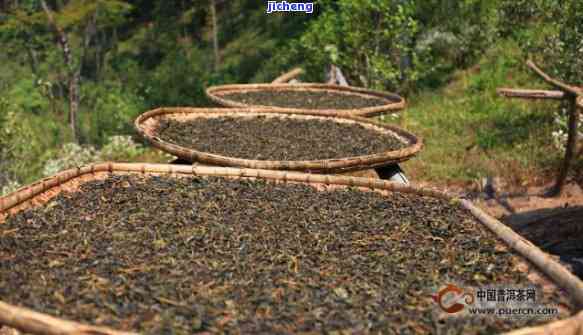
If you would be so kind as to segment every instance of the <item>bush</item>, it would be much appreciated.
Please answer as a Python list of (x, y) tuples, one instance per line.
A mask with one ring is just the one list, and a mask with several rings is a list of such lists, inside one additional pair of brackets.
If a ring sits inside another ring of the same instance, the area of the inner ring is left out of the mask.
[(410, 49), (411, 40), (418, 30), (417, 23), (413, 17), (414, 6), (409, 3), (400, 4), (390, 1), (345, 0), (335, 1), (326, 0), (321, 2), (322, 14), (311, 24), (306, 32), (300, 39), (297, 47), (301, 48), (301, 52), (309, 61), (311, 66), (322, 72), (329, 63), (334, 63), (341, 67), (352, 84), (376, 88), (395, 89), (404, 85), (409, 81), (415, 80), (417, 74), (414, 69), (406, 64), (411, 58), (414, 62), (413, 50)]
[(122, 88), (120, 85), (108, 83), (99, 85), (91, 83), (86, 83), (83, 88), (84, 93), (82, 103), (85, 107), (81, 116), (83, 123), (83, 133), (86, 138), (85, 142), (96, 145), (103, 145), (110, 136), (116, 135), (129, 134), (133, 132), (133, 122), (136, 117), (145, 110), (145, 104), (142, 98), (130, 91)]
[(144, 148), (132, 140), (130, 136), (113, 136), (108, 138), (106, 144), (99, 150), (90, 145), (81, 146), (75, 143), (66, 143), (54, 157), (46, 162), (43, 169), (43, 176), (50, 176), (67, 169), (74, 168), (101, 161), (131, 161), (136, 157), (144, 154)]
[(102, 147), (98, 154), (101, 160), (112, 161), (130, 160), (143, 154), (145, 149), (140, 145), (133, 141), (130, 136), (113, 136), (108, 139), (106, 144)]
[(428, 86), (435, 86), (443, 84), (454, 70), (472, 65), (474, 61), (497, 37), (498, 18), (497, 5), (499, 0), (476, 0), (454, 1), (431, 0), (415, 1), (323, 0), (320, 4), (322, 12), (318, 18), (314, 20), (298, 42), (290, 44), (294, 59), (304, 59), (308, 73), (322, 73), (328, 64), (333, 63), (341, 67), (352, 85), (391, 90), (403, 92), (415, 88), (420, 84)]
[(0, 196), (4, 196), (9, 194), (15, 191), (21, 187), (20, 183), (17, 182), (13, 180), (8, 180), (0, 187)]
[(96, 161), (98, 157), (97, 152), (92, 146), (81, 146), (75, 143), (66, 143), (58, 153), (56, 158), (47, 161), (44, 166), (43, 171), (43, 176), (50, 176), (63, 170), (82, 166), (92, 162)]
[(144, 69), (145, 74), (138, 92), (148, 103), (146, 107), (151, 108), (163, 106), (203, 106), (208, 104), (204, 91), (205, 84), (209, 81), (212, 68), (208, 57), (202, 52), (196, 49), (192, 49), (187, 52), (184, 50), (175, 50), (165, 55), (161, 63), (154, 70), (150, 71)]
[(25, 183), (35, 180), (41, 173), (44, 159), (51, 154), (51, 149), (61, 140), (64, 129), (49, 117), (45, 115), (35, 115), (11, 103), (0, 103), (0, 114), (4, 117), (0, 129), (0, 141), (2, 146), (0, 150), (0, 167), (5, 180), (12, 180), (19, 183)]

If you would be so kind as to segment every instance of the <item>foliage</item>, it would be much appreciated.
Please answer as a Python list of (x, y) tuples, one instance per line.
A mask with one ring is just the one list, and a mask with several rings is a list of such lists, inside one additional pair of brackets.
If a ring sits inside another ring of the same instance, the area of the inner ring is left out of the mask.
[[(511, 26), (519, 28), (515, 37), (522, 45), (525, 57), (532, 58), (550, 74), (554, 77), (575, 85), (583, 85), (583, 79), (581, 75), (583, 71), (583, 2), (571, 0), (565, 1), (538, 0), (532, 1), (519, 1), (509, 0), (502, 3), (501, 10), (505, 23)], [(555, 129), (552, 134), (556, 147), (562, 151), (565, 147), (567, 136), (567, 111), (562, 107), (559, 112), (555, 114)], [(578, 127), (580, 133), (583, 133), (583, 124), (579, 123)]]
[[(556, 114), (554, 122), (556, 129), (552, 133), (553, 138), (555, 146), (558, 150), (565, 151), (568, 137), (568, 114), (566, 108), (562, 108), (560, 113)], [(583, 119), (580, 118), (577, 129), (578, 129), (578, 138), (583, 139)]]
[(49, 176), (66, 169), (82, 166), (94, 161), (97, 156), (94, 148), (89, 146), (87, 147), (83, 147), (75, 143), (65, 143), (56, 158), (47, 161), (44, 166), (43, 171), (43, 176)]
[(84, 105), (89, 106), (93, 106), (91, 110), (84, 113), (84, 121), (85, 129), (83, 133), (86, 134), (85, 142), (92, 144), (101, 145), (105, 142), (108, 137), (115, 135), (133, 134), (133, 121), (145, 108), (143, 98), (115, 83), (103, 83), (99, 85), (89, 82), (84, 85), (83, 95), (81, 100)]
[(504, 0), (500, 7), (502, 22), (507, 26), (513, 28), (515, 38), (521, 43), (526, 57), (534, 58), (554, 76), (573, 83), (581, 82), (581, 73), (583, 73), (583, 2), (574, 0), (557, 1), (549, 0)]
[(133, 141), (130, 136), (113, 136), (108, 139), (106, 144), (102, 147), (98, 154), (101, 159), (105, 161), (110, 161), (131, 160), (143, 154), (145, 149), (140, 145)]
[(452, 73), (457, 69), (465, 68), (474, 64), (476, 60), (492, 43), (498, 36), (499, 25), (498, 0), (467, 0), (461, 1), (445, 0), (427, 0), (423, 1), (416, 1), (415, 17), (421, 28), (415, 39), (415, 50), (418, 55), (417, 71), (419, 72), (419, 86), (439, 87), (448, 81)]
[(50, 153), (52, 148), (58, 143), (60, 134), (62, 129), (57, 123), (45, 117), (47, 116), (30, 114), (18, 106), (10, 103), (4, 103), (2, 106), (3, 121), (0, 130), (0, 142), (2, 142), (1, 164), (3, 165), (2, 173), (6, 176), (5, 179), (12, 180), (21, 183), (31, 182), (38, 176), (42, 166), (44, 158)]
[(19, 189), (22, 185), (15, 181), (11, 180), (10, 179), (7, 183), (0, 188), (0, 196), (8, 195), (8, 194), (13, 192)]
[(403, 84), (416, 78), (417, 72), (406, 63), (415, 57), (410, 47), (410, 41), (418, 30), (417, 22), (413, 16), (413, 7), (409, 2), (352, 0), (342, 0), (338, 1), (324, 1), (320, 2), (322, 13), (319, 18), (311, 23), (305, 34), (301, 37), (299, 45), (302, 49), (302, 53), (309, 56), (313, 67), (319, 67), (323, 69), (328, 63), (335, 63), (343, 69), (351, 82), (370, 87), (395, 89)]
[[(522, 84), (529, 87), (548, 87), (524, 68), (524, 58), (533, 57), (549, 73), (571, 83), (581, 85), (583, 69), (583, 2), (572, 0), (318, 0), (313, 15), (265, 15), (265, 5), (253, 0), (217, 1), (219, 64), (214, 68), (213, 35), (208, 1), (182, 0), (153, 1), (141, 0), (47, 0), (58, 23), (69, 36), (75, 69), (81, 74), (79, 122), (82, 146), (63, 146), (72, 140), (67, 118), (69, 73), (63, 60), (63, 54), (38, 0), (6, 1), (0, 9), (0, 91), (0, 186), (27, 183), (41, 176), (46, 165), (52, 170), (65, 168), (64, 157), (70, 157), (75, 164), (91, 159), (125, 160), (157, 157), (155, 153), (123, 148), (134, 148), (124, 140), (133, 134), (132, 122), (139, 113), (162, 106), (210, 106), (203, 89), (210, 85), (226, 83), (266, 82), (295, 66), (302, 66), (307, 72), (300, 78), (305, 81), (323, 81), (328, 67), (332, 62), (340, 67), (352, 85), (400, 92), (413, 102), (410, 115), (419, 125), (405, 123), (429, 138), (442, 135), (444, 146), (463, 146), (466, 140), (494, 155), (515, 154), (519, 161), (536, 160), (536, 166), (549, 161), (533, 148), (528, 154), (507, 144), (548, 149), (549, 143), (536, 141), (521, 131), (510, 132), (508, 125), (519, 126), (544, 138), (554, 131), (558, 146), (564, 136), (565, 116), (559, 112), (557, 121), (536, 116), (539, 108), (557, 108), (551, 104), (533, 105), (501, 102), (492, 94), (497, 85)], [(488, 172), (478, 159), (464, 168), (454, 157), (450, 174), (469, 178)], [(423, 157), (439, 161), (446, 154), (429, 145)], [(484, 60), (484, 55), (501, 58), (496, 64)], [(526, 122), (545, 123), (540, 129), (534, 129)], [(456, 87), (453, 97), (447, 95), (451, 87)], [(452, 154), (462, 157), (464, 153), (455, 149)], [(447, 96), (436, 98), (434, 90)], [(437, 167), (445, 176), (447, 167)], [(415, 103), (419, 99), (429, 107)], [(83, 150), (95, 151), (86, 156)], [(442, 118), (451, 117), (451, 123)]]
[(108, 139), (106, 144), (99, 150), (92, 146), (88, 145), (82, 146), (75, 143), (68, 143), (64, 144), (60, 151), (56, 153), (55, 157), (47, 161), (43, 168), (43, 176), (50, 176), (67, 169), (78, 167), (100, 161), (131, 160), (144, 153), (144, 148), (140, 145), (136, 143), (128, 136), (113, 136)]

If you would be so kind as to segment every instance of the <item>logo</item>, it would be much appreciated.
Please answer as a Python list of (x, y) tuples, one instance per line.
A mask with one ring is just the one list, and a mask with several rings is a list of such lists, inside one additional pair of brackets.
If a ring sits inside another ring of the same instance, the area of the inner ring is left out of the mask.
[(302, 3), (304, 2), (297, 2), (289, 3), (286, 1), (279, 2), (275, 1), (268, 1), (266, 11), (267, 15), (276, 12), (304, 12), (310, 14), (314, 13), (314, 3), (312, 2)]
[(467, 306), (473, 304), (475, 299), (472, 292), (466, 292), (462, 289), (452, 284), (448, 284), (445, 288), (441, 289), (436, 295), (431, 295), (432, 299), (438, 304), (443, 311), (453, 314), (462, 311), (465, 307), (465, 305), (459, 302), (463, 298)]

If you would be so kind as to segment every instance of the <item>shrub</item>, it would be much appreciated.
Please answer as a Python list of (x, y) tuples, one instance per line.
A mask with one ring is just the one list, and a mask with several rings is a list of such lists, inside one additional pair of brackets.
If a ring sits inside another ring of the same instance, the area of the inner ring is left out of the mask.
[(44, 165), (43, 172), (43, 176), (50, 176), (67, 169), (78, 167), (100, 161), (130, 161), (134, 158), (144, 153), (144, 148), (132, 140), (130, 136), (113, 136), (108, 138), (106, 144), (99, 150), (90, 145), (81, 146), (75, 143), (66, 143), (61, 149), (53, 158), (48, 160)]

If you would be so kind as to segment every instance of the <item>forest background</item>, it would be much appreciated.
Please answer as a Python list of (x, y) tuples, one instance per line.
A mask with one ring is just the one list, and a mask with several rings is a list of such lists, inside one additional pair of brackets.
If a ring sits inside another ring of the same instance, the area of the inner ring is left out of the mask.
[[(525, 59), (532, 58), (550, 74), (575, 85), (583, 86), (583, 0), (317, 0), (314, 13), (265, 13), (265, 2), (254, 0), (94, 0), (0, 0), (0, 195), (37, 179), (74, 166), (102, 160), (167, 162), (172, 158), (142, 144), (131, 124), (138, 114), (159, 106), (210, 106), (203, 89), (212, 84), (266, 82), (297, 65), (307, 70), (301, 80), (322, 82), (331, 63), (340, 67), (351, 85), (396, 92), (407, 98), (410, 108), (398, 116), (385, 118), (426, 138), (426, 147), (419, 157), (403, 165), (411, 179), (443, 183), (472, 183), (487, 176), (498, 176), (517, 186), (542, 183), (551, 179), (560, 163), (566, 136), (565, 106), (558, 103), (509, 101), (496, 96), (496, 87), (548, 87), (525, 67)], [(579, 156), (572, 178), (581, 179), (582, 163)]]

